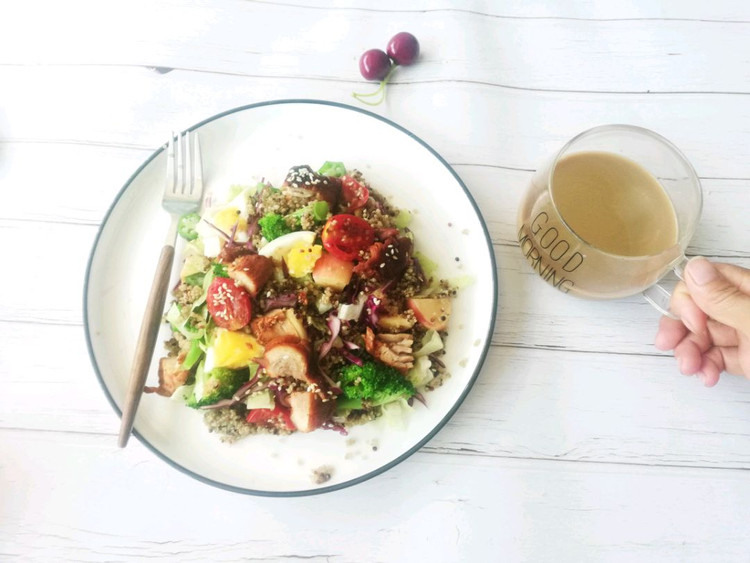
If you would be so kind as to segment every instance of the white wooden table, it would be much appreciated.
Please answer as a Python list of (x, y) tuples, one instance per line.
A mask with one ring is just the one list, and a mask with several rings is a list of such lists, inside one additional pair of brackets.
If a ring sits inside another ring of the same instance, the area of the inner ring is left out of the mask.
[[(647, 126), (672, 140), (689, 156), (703, 181), (704, 214), (689, 252), (750, 266), (750, 6), (746, 2), (642, 1), (624, 3), (535, 1), (381, 0), (262, 2), (232, 0), (27, 1), (0, 7), (0, 383), (0, 559), (111, 561), (161, 558), (169, 560), (346, 561), (746, 561), (750, 555), (750, 382), (726, 376), (713, 390), (679, 374), (673, 359), (652, 347), (658, 315), (639, 298), (594, 303), (563, 296), (536, 279), (515, 245), (515, 208), (534, 167), (567, 139), (593, 125), (616, 122)], [(481, 207), (493, 240), (500, 284), (498, 319), (487, 361), (471, 394), (448, 425), (418, 453), (383, 475), (329, 495), (287, 499), (250, 497), (210, 487), (176, 471), (135, 440), (123, 451), (115, 446), (119, 421), (98, 385), (86, 351), (82, 321), (82, 291), (86, 262), (101, 219), (127, 178), (168, 136), (222, 110), (268, 99), (315, 98), (357, 105), (350, 92), (374, 89), (358, 76), (358, 56), (403, 29), (418, 35), (423, 49), (419, 63), (397, 71), (385, 104), (374, 109), (427, 141), (455, 168)]]

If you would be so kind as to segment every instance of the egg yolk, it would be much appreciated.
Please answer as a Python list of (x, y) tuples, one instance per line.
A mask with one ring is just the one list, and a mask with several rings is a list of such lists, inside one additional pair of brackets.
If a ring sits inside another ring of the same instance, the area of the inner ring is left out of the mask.
[(251, 335), (244, 333), (217, 328), (215, 332), (215, 339), (212, 347), (214, 354), (214, 367), (224, 367), (234, 369), (244, 368), (255, 359), (259, 358), (263, 354), (264, 350), (260, 343)]
[(241, 232), (247, 230), (247, 223), (245, 218), (241, 217), (239, 209), (232, 207), (228, 207), (217, 212), (213, 217), (213, 222), (218, 228), (227, 233), (230, 233), (237, 224), (237, 231)]
[(289, 274), (293, 277), (302, 277), (312, 272), (315, 264), (322, 254), (322, 245), (317, 245), (299, 244), (294, 246), (286, 256), (286, 263)]

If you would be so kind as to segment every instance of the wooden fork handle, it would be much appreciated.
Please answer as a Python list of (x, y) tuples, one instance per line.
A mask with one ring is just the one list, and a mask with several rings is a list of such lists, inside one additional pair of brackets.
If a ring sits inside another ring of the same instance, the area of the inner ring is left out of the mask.
[(173, 245), (166, 244), (162, 249), (143, 318), (132, 364), (129, 384), (123, 408), (118, 443), (119, 447), (125, 447), (130, 436), (135, 416), (141, 397), (153, 355), (163, 312), (175, 250)]

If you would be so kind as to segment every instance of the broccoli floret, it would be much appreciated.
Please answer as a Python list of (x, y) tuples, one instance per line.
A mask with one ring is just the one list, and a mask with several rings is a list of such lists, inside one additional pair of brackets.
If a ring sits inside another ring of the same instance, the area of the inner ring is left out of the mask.
[(278, 214), (270, 213), (263, 216), (258, 222), (263, 236), (267, 241), (271, 241), (279, 237), (289, 233), (293, 230), (287, 223), (284, 217)]
[(413, 384), (394, 368), (370, 359), (365, 359), (362, 366), (351, 364), (345, 366), (339, 370), (338, 377), (343, 394), (343, 398), (353, 400), (360, 399), (374, 405), (382, 405), (397, 399), (411, 397), (416, 393)]
[(245, 369), (237, 370), (220, 367), (215, 368), (208, 372), (204, 372), (202, 361), (196, 369), (195, 378), (195, 384), (192, 395), (186, 399), (186, 403), (189, 407), (198, 408), (226, 399), (230, 399), (235, 392), (249, 379), (249, 371)]

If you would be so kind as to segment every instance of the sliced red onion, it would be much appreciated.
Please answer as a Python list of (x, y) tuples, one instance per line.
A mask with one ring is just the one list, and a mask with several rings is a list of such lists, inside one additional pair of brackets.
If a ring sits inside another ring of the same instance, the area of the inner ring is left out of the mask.
[(258, 227), (258, 215), (254, 215), (249, 219), (247, 226), (247, 232), (248, 240), (245, 245), (252, 250), (256, 250), (256, 249), (252, 241), (253, 236), (255, 235)]
[(274, 297), (268, 298), (265, 302), (265, 306), (264, 310), (267, 311), (278, 308), (294, 306), (297, 302), (297, 292), (289, 292)]
[(377, 324), (380, 316), (379, 310), (382, 304), (382, 300), (371, 293), (365, 303), (365, 315), (366, 313), (365, 321), (373, 329), (377, 328)]
[(361, 367), (363, 366), (363, 360), (345, 349), (341, 349), (341, 355), (352, 363)]
[(348, 435), (347, 429), (342, 425), (335, 423), (331, 421), (326, 421), (321, 424), (320, 428), (327, 430), (333, 430), (344, 436)]
[(204, 217), (202, 220), (208, 225), (218, 232), (222, 236), (229, 241), (233, 241), (233, 237), (232, 237), (226, 233), (221, 229), (206, 219)]
[(381, 295), (385, 295), (386, 293), (395, 282), (397, 280), (394, 278), (395, 279), (390, 279), (375, 292)]
[(343, 343), (346, 348), (350, 350), (356, 350), (360, 349), (360, 347), (354, 343), (350, 341), (342, 340)]
[(284, 388), (275, 382), (268, 385), (268, 389), (272, 391), (277, 403), (284, 406), (288, 406), (288, 394)]
[(332, 313), (327, 316), (327, 325), (331, 334), (330, 339), (321, 346), (320, 349), (318, 358), (322, 359), (331, 349), (335, 340), (338, 336), (341, 328), (341, 320), (335, 315)]
[(233, 401), (240, 401), (248, 395), (249, 395), (260, 378), (256, 374), (251, 380), (244, 384), (237, 390), (233, 396)]
[(223, 408), (233, 405), (236, 401), (232, 399), (225, 399), (213, 404), (200, 407), (198, 407), (202, 410), (209, 410)]

